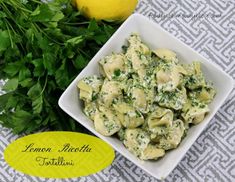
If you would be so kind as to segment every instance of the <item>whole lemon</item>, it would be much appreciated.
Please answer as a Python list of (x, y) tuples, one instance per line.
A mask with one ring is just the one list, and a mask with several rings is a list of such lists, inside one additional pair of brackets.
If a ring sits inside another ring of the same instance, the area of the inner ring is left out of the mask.
[(126, 19), (134, 10), (138, 2), (138, 0), (74, 0), (75, 5), (86, 17), (90, 18), (94, 18), (97, 20), (117, 21), (122, 21)]

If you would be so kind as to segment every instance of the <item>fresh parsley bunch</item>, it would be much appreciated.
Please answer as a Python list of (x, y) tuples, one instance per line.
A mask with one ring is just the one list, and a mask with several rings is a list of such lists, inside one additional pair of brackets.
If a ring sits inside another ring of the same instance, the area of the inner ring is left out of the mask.
[(65, 0), (55, 1), (44, 3), (39, 0), (0, 0), (0, 78), (8, 80), (3, 88), (7, 93), (0, 96), (0, 123), (5, 126), (13, 129), (14, 133), (29, 133), (40, 129), (46, 127), (57, 130), (68, 130), (77, 131), (83, 128), (67, 115), (59, 108), (57, 103), (60, 96), (64, 90), (76, 76), (87, 64), (94, 55), (117, 29), (118, 25), (113, 23), (103, 22), (97, 22), (94, 20), (87, 20), (76, 10), (74, 10), (70, 2)]

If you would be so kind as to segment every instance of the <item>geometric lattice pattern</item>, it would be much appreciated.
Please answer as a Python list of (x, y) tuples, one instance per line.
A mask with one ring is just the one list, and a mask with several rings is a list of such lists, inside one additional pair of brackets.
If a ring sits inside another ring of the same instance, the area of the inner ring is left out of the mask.
[[(189, 0), (185, 1), (169, 0), (140, 0), (136, 12), (143, 14), (159, 24), (159, 25), (179, 39), (189, 45), (208, 59), (218, 65), (235, 79), (235, 0), (215, 0), (211, 1), (201, 0)], [(213, 182), (231, 182), (235, 181), (235, 87), (229, 97), (217, 113), (208, 126), (193, 145), (179, 164), (173, 171), (164, 181), (169, 182), (173, 181), (176, 182), (204, 181)], [(0, 182), (56, 182), (114, 182), (118, 181), (125, 182), (136, 182), (134, 181), (149, 182), (158, 181), (136, 166), (118, 153), (116, 153), (116, 157), (111, 166), (96, 174), (85, 177), (70, 179), (48, 179), (29, 176), (16, 171), (7, 165), (3, 159), (3, 150), (10, 142), (15, 140), (18, 136), (13, 135), (10, 130), (0, 126)]]

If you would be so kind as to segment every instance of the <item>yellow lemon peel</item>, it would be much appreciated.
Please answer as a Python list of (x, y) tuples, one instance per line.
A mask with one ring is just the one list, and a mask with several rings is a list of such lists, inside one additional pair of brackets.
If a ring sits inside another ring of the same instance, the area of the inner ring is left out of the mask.
[(74, 0), (74, 3), (77, 8), (81, 11), (83, 15), (91, 19), (91, 18), (95, 18), (97, 20), (118, 21), (122, 21), (124, 20), (134, 11), (136, 6), (138, 2), (138, 0), (104, 0), (100, 1), (96, 0)]

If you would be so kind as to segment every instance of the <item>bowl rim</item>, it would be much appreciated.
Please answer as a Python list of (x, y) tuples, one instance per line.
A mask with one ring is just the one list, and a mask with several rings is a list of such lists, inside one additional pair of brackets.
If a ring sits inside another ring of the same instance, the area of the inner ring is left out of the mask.
[[(196, 51), (188, 45), (183, 42), (168, 32), (155, 22), (140, 14), (136, 13), (134, 13), (124, 22), (109, 39), (96, 54), (90, 61), (87, 65), (76, 77), (69, 85), (63, 93), (59, 99), (58, 104), (62, 110), (66, 112), (68, 114), (78, 122), (94, 134), (106, 142), (110, 145), (117, 151), (126, 158), (145, 171), (154, 177), (158, 179), (166, 178), (175, 168), (195, 142), (196, 140), (202, 133), (208, 125), (210, 121), (229, 95), (233, 88), (235, 83), (233, 80), (233, 78), (229, 75), (216, 64), (213, 62), (208, 61), (208, 59), (203, 56)], [(71, 90), (73, 85), (76, 84), (76, 81), (80, 74), (82, 74), (85, 72), (86, 68), (90, 66), (96, 60), (98, 55), (100, 51), (104, 50), (112, 41), (112, 37), (116, 36), (123, 28), (124, 27), (132, 21), (134, 21), (137, 19), (141, 19), (149, 24), (151, 24), (165, 33), (170, 39), (174, 39), (190, 49), (190, 51), (191, 51), (203, 58), (203, 62), (205, 60), (216, 68), (228, 79), (231, 84), (231, 85), (228, 89), (228, 91), (220, 102), (220, 104), (216, 107), (211, 115), (211, 117), (208, 122), (197, 134), (194, 141), (186, 146), (185, 153), (178, 158), (176, 160), (170, 169), (162, 172), (160, 176), (148, 170), (139, 164), (138, 159), (130, 158), (117, 147), (105, 139), (105, 137), (100, 134), (92, 128), (91, 128), (84, 123), (79, 120), (77, 120), (72, 112), (69, 111), (63, 103), (63, 99), (66, 93), (70, 91)]]

